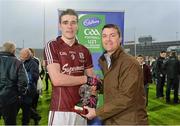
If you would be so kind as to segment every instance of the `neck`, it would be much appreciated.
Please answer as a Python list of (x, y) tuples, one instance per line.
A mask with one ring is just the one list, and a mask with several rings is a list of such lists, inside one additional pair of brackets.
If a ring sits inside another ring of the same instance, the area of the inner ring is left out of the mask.
[(70, 46), (72, 46), (75, 42), (75, 37), (71, 39), (65, 38), (63, 35), (61, 38), (64, 42)]
[(107, 53), (110, 57), (114, 52), (107, 52)]
[(118, 46), (115, 50), (111, 51), (107, 51), (107, 54), (110, 56), (120, 47)]

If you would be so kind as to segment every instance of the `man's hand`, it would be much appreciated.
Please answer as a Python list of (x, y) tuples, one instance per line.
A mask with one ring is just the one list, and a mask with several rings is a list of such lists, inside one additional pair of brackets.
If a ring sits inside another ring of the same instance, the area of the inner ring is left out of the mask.
[(96, 89), (99, 90), (101, 88), (102, 84), (101, 80), (96, 77), (93, 77), (87, 76), (87, 84), (91, 86), (96, 86)]
[(88, 114), (84, 115), (81, 116), (88, 118), (90, 120), (92, 120), (95, 116), (96, 118), (96, 115), (95, 108), (91, 108), (87, 106), (83, 106), (85, 107), (83, 108), (88, 110)]
[(97, 87), (95, 86), (91, 86), (91, 95), (92, 95), (96, 96), (97, 94)]

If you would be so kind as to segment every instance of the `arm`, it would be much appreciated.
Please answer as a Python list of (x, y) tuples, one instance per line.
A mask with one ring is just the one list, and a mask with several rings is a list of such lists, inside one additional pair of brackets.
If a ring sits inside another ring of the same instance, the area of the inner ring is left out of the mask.
[(86, 75), (87, 75), (91, 77), (95, 77), (95, 74), (93, 68), (90, 68), (85, 70)]
[(147, 66), (147, 71), (148, 77), (147, 75), (148, 79), (148, 83), (152, 83), (152, 76), (149, 66)]
[(23, 63), (21, 63), (18, 70), (18, 81), (17, 82), (18, 86), (18, 90), (20, 94), (20, 95), (25, 94), (25, 93), (27, 89), (28, 79), (26, 71), (24, 67)]
[(87, 82), (87, 76), (83, 75), (85, 76), (74, 76), (68, 75), (61, 73), (60, 69), (60, 65), (57, 63), (53, 63), (48, 65), (47, 64), (47, 69), (53, 85), (56, 86), (70, 86), (81, 85)]

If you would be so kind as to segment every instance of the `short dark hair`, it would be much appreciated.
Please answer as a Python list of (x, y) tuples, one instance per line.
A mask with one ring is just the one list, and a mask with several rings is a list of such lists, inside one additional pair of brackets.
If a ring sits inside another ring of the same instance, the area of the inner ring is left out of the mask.
[(143, 57), (143, 58), (145, 57), (141, 54), (140, 54), (136, 57)]
[(167, 53), (165, 52), (167, 51), (163, 50), (159, 53)]
[(73, 15), (77, 17), (77, 23), (78, 21), (78, 15), (75, 10), (71, 9), (66, 9), (68, 10), (62, 11), (62, 12), (59, 16), (59, 23), (61, 23), (61, 20), (62, 16), (67, 15)]
[(106, 28), (113, 28), (117, 30), (119, 37), (121, 37), (122, 33), (121, 35), (121, 30), (120, 29), (117, 25), (113, 24), (107, 24), (103, 26), (102, 31)]
[(171, 51), (171, 56), (174, 56), (174, 58), (177, 54), (177, 52), (175, 51)]

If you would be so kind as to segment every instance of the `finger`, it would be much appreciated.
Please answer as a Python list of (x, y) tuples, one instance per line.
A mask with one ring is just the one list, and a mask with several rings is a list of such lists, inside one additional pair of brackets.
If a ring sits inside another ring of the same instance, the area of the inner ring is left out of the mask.
[(89, 107), (88, 106), (84, 106), (85, 109), (89, 110)]
[(86, 115), (82, 114), (80, 114), (81, 116), (86, 117)]

